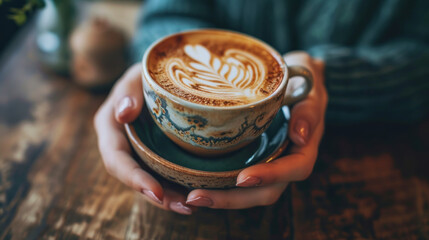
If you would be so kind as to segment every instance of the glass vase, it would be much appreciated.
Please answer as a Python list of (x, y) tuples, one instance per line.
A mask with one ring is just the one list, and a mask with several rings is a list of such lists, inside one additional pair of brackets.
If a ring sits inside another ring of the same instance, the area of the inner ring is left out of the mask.
[(70, 70), (71, 55), (68, 40), (75, 24), (75, 15), (76, 9), (73, 0), (45, 0), (45, 7), (40, 12), (37, 19), (37, 25), (36, 42), (39, 58), (43, 66), (59, 74), (68, 74)]

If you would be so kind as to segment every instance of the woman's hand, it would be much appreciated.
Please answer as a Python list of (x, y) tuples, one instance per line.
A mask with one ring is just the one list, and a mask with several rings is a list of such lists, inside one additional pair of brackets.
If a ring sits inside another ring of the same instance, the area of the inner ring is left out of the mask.
[(275, 203), (286, 187), (289, 182), (304, 180), (309, 176), (312, 170), (317, 156), (318, 148), (324, 130), (324, 117), (327, 101), (327, 96), (323, 81), (323, 62), (315, 60), (305, 53), (295, 52), (284, 56), (288, 65), (300, 65), (308, 68), (314, 76), (314, 87), (307, 98), (294, 106), (292, 110), (292, 117), (290, 123), (289, 136), (295, 144), (291, 149), (290, 154), (269, 163), (258, 164), (245, 169), (239, 175), (237, 179), (238, 188), (227, 190), (209, 190), (199, 189), (191, 191), (186, 199), (184, 189), (180, 190), (177, 185), (164, 183), (162, 184), (147, 172), (143, 170), (131, 156), (131, 149), (124, 133), (123, 124), (132, 121), (137, 118), (143, 105), (143, 98), (141, 82), (141, 71), (138, 65), (132, 66), (117, 83), (109, 96), (97, 113), (94, 122), (98, 137), (100, 151), (106, 168), (109, 173), (137, 191), (142, 193), (155, 205), (164, 209), (175, 211), (182, 214), (191, 214), (194, 208), (188, 205), (216, 208), (238, 209), (271, 204)]
[(94, 119), (94, 123), (98, 138), (99, 149), (107, 172), (127, 185), (143, 195), (155, 205), (164, 209), (174, 211), (183, 214), (191, 214), (193, 209), (185, 204), (186, 194), (184, 190), (177, 187), (178, 186), (171, 187), (164, 183), (164, 187), (150, 174), (141, 168), (137, 162), (131, 156), (131, 149), (124, 130), (123, 124), (131, 122), (137, 118), (141, 111), (143, 104), (143, 97), (140, 65), (136, 64), (130, 68), (116, 84), (108, 97), (96, 114)]
[(314, 86), (308, 97), (292, 107), (289, 131), (289, 137), (294, 143), (289, 154), (269, 163), (258, 164), (247, 168), (240, 172), (237, 178), (237, 188), (226, 190), (209, 190), (199, 189), (191, 191), (188, 196), (186, 203), (190, 205), (214, 208), (239, 209), (257, 206), (271, 205), (276, 202), (289, 183), (293, 181), (300, 181), (306, 179), (311, 173), (317, 157), (319, 144), (323, 134), (324, 128), (324, 117), (328, 99), (323, 77), (324, 65), (322, 61), (313, 59), (304, 52), (292, 52), (285, 56), (286, 63), (290, 66), (297, 65), (306, 67), (312, 72), (314, 79)]

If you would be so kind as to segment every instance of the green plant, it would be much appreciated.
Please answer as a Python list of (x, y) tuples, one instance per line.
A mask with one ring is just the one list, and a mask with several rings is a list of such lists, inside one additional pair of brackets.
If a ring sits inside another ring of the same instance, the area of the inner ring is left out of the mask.
[[(44, 7), (45, 4), (43, 0), (27, 0), (25, 1), (24, 1), (23, 5), (19, 7), (15, 7), (10, 9), (10, 13), (7, 18), (9, 18), (19, 25), (22, 25), (27, 19), (28, 14), (38, 8)], [(12, 0), (0, 0), (0, 6), (2, 6), (5, 2), (9, 2)]]

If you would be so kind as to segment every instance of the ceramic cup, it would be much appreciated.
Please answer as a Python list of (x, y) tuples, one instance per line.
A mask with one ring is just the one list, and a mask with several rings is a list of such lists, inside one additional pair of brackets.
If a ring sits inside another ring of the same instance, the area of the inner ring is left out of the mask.
[[(268, 45), (252, 37), (239, 33), (221, 30), (196, 30), (174, 34), (161, 39), (150, 46), (144, 54), (142, 62), (143, 72), (142, 76), (145, 104), (158, 127), (173, 141), (181, 147), (190, 152), (202, 156), (213, 156), (225, 154), (238, 149), (248, 144), (258, 137), (267, 129), (282, 105), (289, 105), (304, 99), (310, 91), (313, 85), (313, 79), (309, 70), (301, 66), (286, 66), (283, 58), (278, 52)], [(243, 41), (253, 41), (263, 46), (273, 55), (280, 65), (283, 72), (283, 78), (277, 89), (267, 97), (261, 100), (244, 105), (232, 106), (207, 106), (188, 101), (172, 94), (160, 86), (150, 75), (148, 71), (148, 57), (153, 48), (165, 40), (172, 37), (193, 33), (196, 31), (202, 31), (206, 34), (221, 34), (243, 39)], [(289, 78), (299, 75), (305, 79), (305, 84), (302, 84), (300, 89), (296, 89), (291, 95), (286, 95), (286, 89)]]

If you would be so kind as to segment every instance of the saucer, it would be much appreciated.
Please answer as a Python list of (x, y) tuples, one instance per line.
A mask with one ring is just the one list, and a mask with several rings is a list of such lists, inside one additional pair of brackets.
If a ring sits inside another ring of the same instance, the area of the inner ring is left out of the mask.
[(283, 107), (278, 113), (269, 127), (261, 136), (248, 145), (234, 152), (218, 157), (202, 157), (194, 155), (182, 149), (169, 139), (159, 128), (155, 123), (145, 108), (140, 116), (133, 123), (125, 125), (126, 132), (134, 149), (143, 161), (153, 170), (169, 180), (190, 188), (223, 188), (234, 187), (236, 183), (236, 177), (241, 170), (256, 163), (271, 161), (280, 155), (284, 150), (288, 143), (287, 137), (289, 113), (287, 107)]

